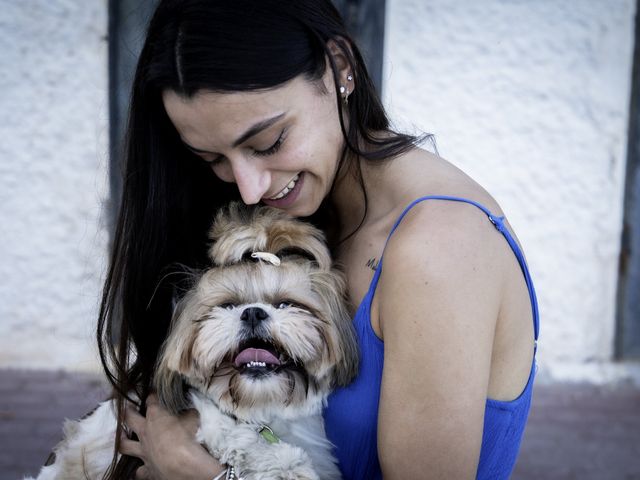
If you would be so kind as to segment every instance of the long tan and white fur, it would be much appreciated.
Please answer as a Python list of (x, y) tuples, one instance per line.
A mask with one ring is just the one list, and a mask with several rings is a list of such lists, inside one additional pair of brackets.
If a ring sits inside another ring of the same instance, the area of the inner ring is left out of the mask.
[[(344, 278), (334, 269), (321, 232), (307, 223), (295, 220), (278, 210), (267, 207), (250, 208), (232, 204), (217, 215), (210, 233), (212, 244), (209, 254), (213, 266), (200, 274), (196, 282), (177, 305), (170, 333), (159, 358), (154, 384), (160, 400), (165, 407), (176, 413), (187, 408), (196, 408), (201, 416), (197, 437), (221, 463), (232, 465), (243, 479), (339, 479), (340, 474), (324, 431), (322, 409), (332, 388), (347, 384), (358, 371), (357, 345), (345, 302)], [(67, 423), (64, 441), (56, 448), (56, 463), (42, 468), (37, 480), (101, 478), (111, 462), (116, 427), (114, 403), (107, 400), (85, 420)], [(278, 443), (270, 443), (258, 431), (266, 426), (279, 437)]]

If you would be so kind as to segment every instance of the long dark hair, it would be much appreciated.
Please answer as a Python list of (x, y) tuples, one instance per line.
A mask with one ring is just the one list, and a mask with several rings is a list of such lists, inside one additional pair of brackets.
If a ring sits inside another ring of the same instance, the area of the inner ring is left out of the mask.
[[(100, 357), (117, 402), (119, 422), (116, 440), (118, 446), (125, 400), (129, 398), (137, 402), (143, 412), (159, 350), (168, 332), (174, 299), (181, 275), (175, 265), (196, 269), (206, 266), (206, 232), (217, 208), (239, 197), (236, 187), (217, 180), (207, 165), (184, 147), (163, 106), (161, 95), (167, 89), (189, 98), (200, 90), (223, 92), (274, 88), (300, 75), (312, 81), (322, 78), (329, 59), (338, 91), (337, 69), (327, 45), (332, 39), (348, 60), (356, 87), (350, 96), (348, 106), (342, 108), (342, 98), (336, 93), (345, 145), (340, 165), (357, 156), (373, 162), (392, 158), (412, 148), (420, 139), (393, 132), (358, 49), (349, 35), (338, 12), (330, 0), (162, 0), (151, 20), (134, 78), (125, 146), (123, 192), (108, 273), (103, 293), (97, 331)], [(128, 478), (137, 465), (126, 457), (116, 467), (115, 462), (105, 478), (116, 479)], [(351, 162), (360, 181), (366, 204), (366, 192), (359, 169), (359, 161)]]

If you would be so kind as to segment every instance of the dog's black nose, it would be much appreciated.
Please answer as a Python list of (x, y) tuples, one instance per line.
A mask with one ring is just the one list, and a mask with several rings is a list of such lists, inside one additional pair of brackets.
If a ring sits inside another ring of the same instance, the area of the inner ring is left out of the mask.
[(249, 307), (243, 311), (240, 317), (242, 321), (248, 322), (251, 328), (253, 329), (257, 327), (259, 323), (268, 318), (269, 316), (267, 312), (261, 308), (257, 307)]

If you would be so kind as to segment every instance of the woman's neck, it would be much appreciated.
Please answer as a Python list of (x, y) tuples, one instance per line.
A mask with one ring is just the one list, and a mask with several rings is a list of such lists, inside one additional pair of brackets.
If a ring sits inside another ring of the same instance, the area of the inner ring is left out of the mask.
[(337, 214), (340, 233), (342, 236), (352, 230), (359, 224), (365, 213), (365, 197), (362, 185), (358, 178), (358, 169), (354, 162), (362, 162), (359, 158), (347, 159), (343, 167), (337, 172), (335, 182), (330, 200)]
[(332, 203), (337, 213), (341, 237), (345, 237), (356, 230), (362, 225), (375, 221), (393, 207), (393, 192), (389, 191), (384, 172), (389, 166), (389, 162), (372, 163), (360, 158), (354, 158), (338, 174), (331, 198)]
[(370, 161), (360, 158), (352, 158), (338, 174), (332, 195), (330, 199), (338, 216), (341, 237), (349, 235), (360, 226), (369, 226), (383, 223), (390, 217), (396, 218), (398, 208), (403, 208), (410, 200), (416, 196), (430, 192), (433, 187), (430, 180), (440, 159), (436, 156), (419, 149), (413, 149), (390, 160)]

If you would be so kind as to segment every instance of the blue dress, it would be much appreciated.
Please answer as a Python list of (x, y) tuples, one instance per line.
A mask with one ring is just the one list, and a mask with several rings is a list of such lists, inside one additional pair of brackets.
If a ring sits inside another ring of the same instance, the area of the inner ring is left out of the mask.
[[(349, 385), (333, 392), (329, 398), (324, 414), (327, 436), (336, 447), (335, 452), (344, 480), (370, 480), (382, 478), (377, 451), (377, 423), (379, 399), (383, 365), (384, 344), (372, 329), (370, 311), (371, 304), (382, 268), (383, 263), (381, 259), (366, 294), (356, 312), (354, 320), (361, 356), (359, 372), (355, 380)], [(521, 396), (511, 401), (486, 400), (483, 435), (476, 479), (508, 479), (515, 464), (530, 407), (535, 369), (535, 352), (529, 378)], [(504, 217), (496, 217), (484, 206), (468, 199), (446, 196), (426, 196), (413, 201), (402, 213), (391, 230), (390, 237), (406, 214), (417, 203), (428, 200), (438, 200), (462, 202), (474, 205), (487, 215), (488, 219), (505, 238), (519, 261), (529, 292), (534, 322), (534, 335), (537, 343), (539, 328), (538, 306), (534, 287), (523, 254), (511, 234), (503, 224)]]

